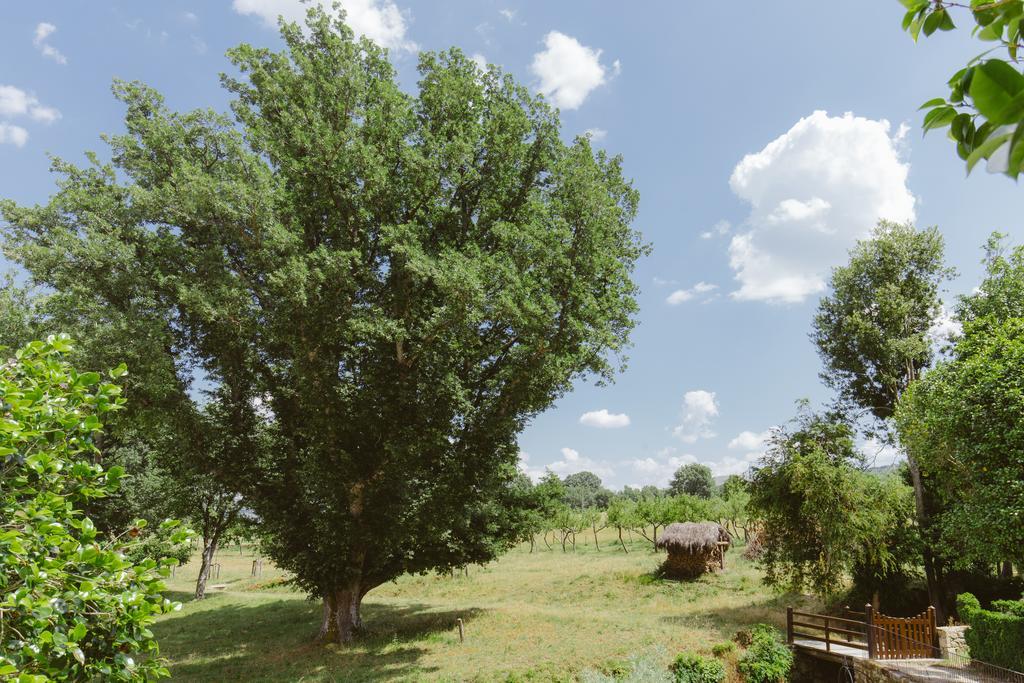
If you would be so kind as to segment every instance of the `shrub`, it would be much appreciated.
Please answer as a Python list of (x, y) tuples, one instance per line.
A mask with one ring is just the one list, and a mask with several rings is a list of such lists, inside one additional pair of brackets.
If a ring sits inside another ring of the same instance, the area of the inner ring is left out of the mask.
[(721, 683), (725, 677), (725, 669), (722, 662), (691, 653), (680, 653), (669, 668), (674, 674), (676, 683)]
[(1024, 670), (1024, 602), (1018, 601), (999, 600), (993, 603), (994, 610), (984, 610), (975, 596), (970, 593), (963, 593), (957, 597), (957, 608), (961, 618), (971, 626), (964, 634), (972, 658), (981, 661), (1018, 671)]
[[(0, 679), (34, 683), (45, 681), (144, 681), (170, 675), (159, 658), (157, 642), (149, 628), (157, 615), (175, 607), (161, 595), (166, 568), (150, 558), (138, 563), (128, 560), (144, 521), (137, 523), (124, 540), (105, 539), (78, 507), (116, 491), (122, 472), (118, 467), (103, 471), (95, 441), (105, 414), (121, 407), (120, 389), (97, 373), (78, 373), (61, 358), (70, 348), (70, 339), (62, 336), (30, 343), (0, 368), (0, 399), (4, 414), (0, 432)], [(123, 368), (110, 372), (112, 378), (124, 373)], [(184, 532), (178, 531), (177, 542), (184, 540)]]
[(751, 630), (751, 641), (749, 647), (739, 660), (738, 669), (748, 683), (776, 683), (786, 680), (793, 663), (793, 655), (787, 646), (780, 641), (777, 631), (771, 625), (757, 624)]
[(638, 655), (630, 658), (628, 671), (624, 673), (608, 675), (592, 670), (583, 672), (579, 680), (583, 683), (672, 683), (673, 679), (660, 662), (662, 657), (657, 653), (649, 653), (644, 655)]
[(716, 657), (723, 658), (735, 652), (737, 648), (736, 643), (729, 641), (725, 641), (712, 646), (712, 654)]

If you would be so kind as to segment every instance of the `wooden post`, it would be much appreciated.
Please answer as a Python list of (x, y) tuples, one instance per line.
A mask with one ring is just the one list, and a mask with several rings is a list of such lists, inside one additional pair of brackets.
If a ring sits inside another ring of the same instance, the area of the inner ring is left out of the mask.
[(830, 652), (831, 651), (829, 618), (826, 615), (824, 618), (824, 634), (825, 638), (826, 652)]
[(792, 645), (794, 641), (793, 624), (793, 607), (787, 607), (787, 643)]
[(867, 639), (868, 655), (868, 659), (874, 659), (876, 652), (875, 635), (873, 621), (873, 606), (869, 602), (865, 608), (865, 619)]
[(460, 617), (457, 621), (458, 632), (459, 632), (460, 643), (464, 642), (464, 625), (463, 621)]
[(936, 619), (936, 612), (934, 607), (930, 605), (927, 610), (927, 616), (929, 627), (931, 632), (930, 643), (933, 649), (931, 656), (938, 656), (939, 647), (938, 642), (938, 637)]
[(252, 562), (251, 574), (252, 578), (256, 576), (257, 566), (257, 561), (255, 558)]

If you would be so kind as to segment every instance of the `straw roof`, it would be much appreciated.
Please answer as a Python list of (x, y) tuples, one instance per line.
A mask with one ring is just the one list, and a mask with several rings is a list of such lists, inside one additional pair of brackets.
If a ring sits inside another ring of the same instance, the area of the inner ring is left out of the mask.
[(700, 551), (716, 550), (718, 541), (731, 541), (728, 533), (721, 525), (711, 522), (697, 523), (689, 522), (670, 524), (664, 531), (657, 541), (657, 547), (671, 551), (692, 553)]

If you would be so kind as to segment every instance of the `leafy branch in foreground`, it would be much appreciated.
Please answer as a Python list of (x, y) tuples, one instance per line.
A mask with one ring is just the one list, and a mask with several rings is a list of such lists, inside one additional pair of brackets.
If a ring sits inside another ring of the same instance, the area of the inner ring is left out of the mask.
[[(928, 100), (921, 108), (928, 110), (923, 121), (924, 131), (947, 128), (961, 158), (966, 160), (968, 174), (982, 159), (987, 160), (989, 171), (1003, 173), (1016, 179), (1024, 168), (1024, 74), (1020, 72), (1018, 53), (1023, 44), (1024, 1), (1016, 0), (971, 0), (967, 3), (938, 0), (900, 0), (906, 9), (902, 26), (916, 41), (921, 33), (928, 37), (937, 31), (948, 31), (956, 28), (950, 10), (966, 10), (975, 24), (971, 34), (982, 41), (993, 43), (992, 47), (972, 59), (948, 80), (949, 95)], [(1007, 59), (991, 56), (1005, 54)]]
[[(170, 675), (158, 655), (158, 645), (149, 627), (158, 615), (177, 606), (162, 596), (169, 559), (159, 564), (150, 558), (134, 564), (130, 559), (143, 520), (122, 538), (105, 538), (78, 508), (90, 500), (113, 494), (124, 472), (116, 466), (104, 471), (96, 443), (104, 415), (123, 407), (120, 388), (95, 372), (76, 373), (61, 357), (72, 348), (69, 338), (60, 336), (30, 343), (0, 368), (0, 397), (3, 412), (0, 428), (0, 679), (15, 678), (21, 683), (76, 680), (141, 681)], [(186, 531), (173, 531), (173, 543), (185, 542)], [(127, 372), (122, 365), (108, 374), (113, 380)], [(164, 528), (176, 526), (172, 520)]]

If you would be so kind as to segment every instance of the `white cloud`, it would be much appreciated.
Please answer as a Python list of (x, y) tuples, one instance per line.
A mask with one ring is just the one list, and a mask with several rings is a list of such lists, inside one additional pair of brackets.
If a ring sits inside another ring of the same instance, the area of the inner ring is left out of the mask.
[(907, 187), (908, 164), (900, 159), (901, 129), (893, 136), (887, 120), (873, 120), (848, 114), (831, 118), (826, 112), (816, 111), (758, 152), (746, 156), (736, 165), (729, 182), (734, 193), (752, 206), (746, 232), (733, 235), (729, 248), (730, 264), (741, 287), (732, 294), (736, 299), (775, 302), (799, 302), (825, 288), (829, 269), (843, 261), (856, 239), (866, 236), (881, 217), (896, 221), (913, 220), (915, 199)]
[(868, 467), (874, 467), (889, 466), (901, 461), (905, 458), (904, 453), (890, 444), (885, 443), (875, 438), (869, 438), (861, 446), (861, 451), (865, 457)]
[(488, 68), (488, 62), (486, 58), (483, 54), (479, 53), (474, 53), (470, 58), (481, 72), (486, 72)]
[(566, 447), (561, 449), (562, 460), (551, 463), (545, 468), (563, 477), (567, 475), (583, 471), (590, 471), (604, 479), (614, 476), (614, 469), (602, 463), (593, 460), (580, 454), (577, 450)]
[(640, 486), (647, 485), (653, 485), (663, 487), (667, 485), (676, 471), (681, 466), (698, 462), (697, 458), (691, 454), (675, 455), (667, 455), (666, 452), (674, 452), (674, 449), (663, 449), (656, 458), (650, 457), (628, 461), (629, 465), (636, 475), (635, 479), (639, 482)]
[(601, 410), (586, 412), (580, 417), (579, 422), (585, 425), (605, 429), (622, 428), (630, 425), (630, 417), (626, 414), (620, 414), (610, 413), (606, 408)]
[(60, 118), (60, 112), (54, 108), (42, 105), (36, 97), (16, 87), (7, 85), (0, 85), (0, 117), (10, 118), (17, 116), (27, 116), (36, 121), (50, 124)]
[(760, 433), (756, 433), (752, 431), (743, 431), (730, 441), (728, 445), (729, 449), (739, 449), (749, 451), (763, 451), (765, 445), (771, 434), (771, 429)]
[(184, 20), (189, 23), (198, 23), (199, 19), (197, 15), (194, 12), (188, 11), (182, 14)]
[[(365, 36), (384, 47), (400, 50), (415, 50), (417, 46), (406, 38), (407, 27), (405, 15), (392, 0), (341, 0), (340, 5), (346, 13), (346, 22), (357, 36)], [(287, 21), (304, 22), (308, 5), (298, 0), (233, 0), (232, 5), (236, 12), (245, 15), (255, 15), (271, 26), (275, 26), (279, 16), (283, 16)], [(332, 3), (325, 0), (316, 0), (327, 11), (331, 11)]]
[(0, 122), (0, 144), (11, 144), (17, 147), (23, 147), (28, 139), (28, 131), (21, 127), (11, 124)]
[(686, 392), (683, 405), (682, 422), (673, 429), (673, 434), (685, 443), (693, 443), (702, 438), (710, 438), (716, 436), (711, 427), (713, 419), (718, 416), (719, 411), (715, 393), (702, 390), (695, 390)]
[(499, 10), (499, 14), (505, 18), (509, 22), (513, 21), (516, 15), (516, 11), (506, 8), (502, 8), (504, 9)]
[(727, 234), (731, 231), (732, 227), (731, 223), (727, 220), (722, 219), (715, 223), (710, 230), (702, 232), (699, 236), (703, 239), (711, 239), (717, 236), (723, 236)]
[(606, 69), (600, 62), (601, 51), (583, 45), (575, 38), (556, 31), (551, 31), (545, 37), (545, 49), (535, 54), (531, 68), (532, 72), (540, 79), (539, 90), (558, 107), (569, 110), (581, 106), (591, 91), (606, 82)]
[(952, 339), (958, 336), (962, 333), (962, 324), (956, 319), (951, 311), (942, 305), (939, 315), (928, 331), (927, 335), (933, 346), (940, 346), (950, 343)]
[(584, 131), (584, 135), (589, 137), (593, 142), (599, 142), (603, 140), (607, 137), (607, 131), (603, 129), (599, 128), (589, 128)]
[(56, 25), (46, 22), (40, 22), (35, 29), (33, 43), (45, 57), (49, 58), (62, 65), (67, 63), (66, 57), (58, 50), (46, 41), (48, 37), (54, 33), (57, 29)]
[(718, 288), (718, 285), (707, 283), (702, 281), (687, 289), (680, 289), (673, 292), (666, 298), (666, 302), (671, 305), (678, 305), (699, 296), (713, 291)]

